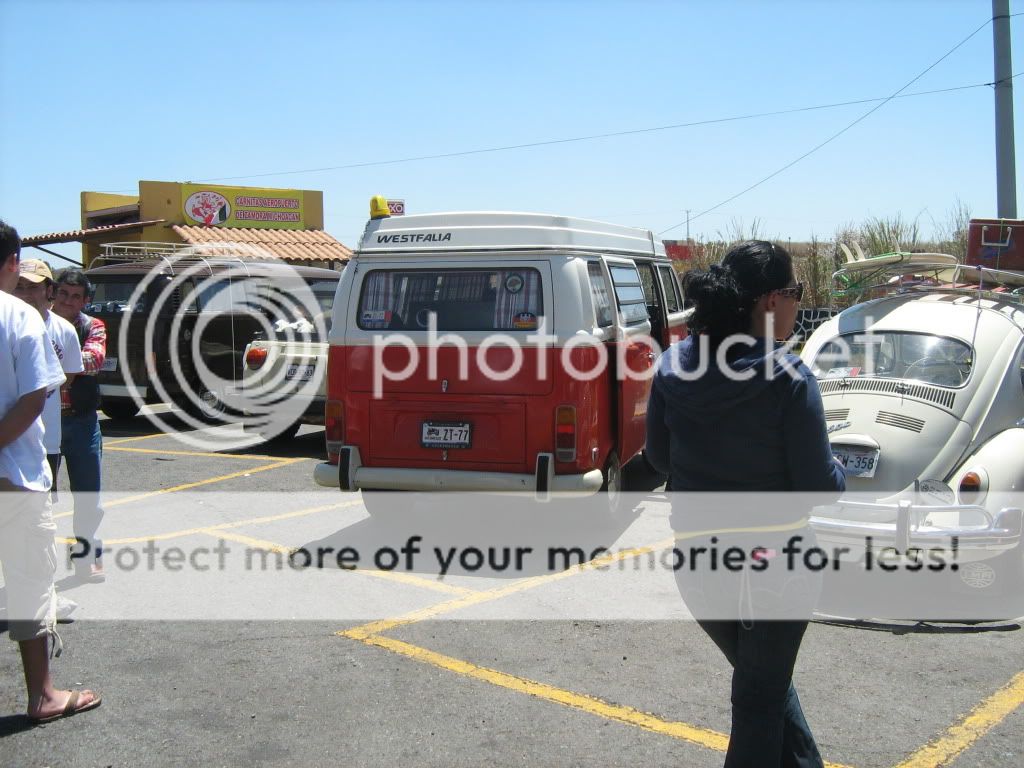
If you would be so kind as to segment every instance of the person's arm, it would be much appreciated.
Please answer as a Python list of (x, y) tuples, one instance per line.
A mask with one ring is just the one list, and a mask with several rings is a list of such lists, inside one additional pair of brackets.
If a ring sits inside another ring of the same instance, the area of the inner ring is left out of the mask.
[(833, 458), (827, 434), (823, 407), (817, 381), (807, 368), (801, 364), (797, 370), (804, 375), (798, 378), (790, 380), (784, 412), (786, 462), (792, 490), (800, 492), (831, 492), (840, 493), (846, 489), (845, 475), (840, 465)]
[(0, 419), (0, 450), (12, 443), (24, 433), (42, 413), (47, 398), (47, 387), (22, 395)]
[(648, 404), (646, 420), (646, 435), (645, 456), (651, 467), (661, 474), (666, 475), (671, 474), (670, 453), (670, 433), (665, 422), (665, 404), (659, 377), (655, 376), (651, 389)]
[(105, 324), (97, 318), (93, 318), (91, 324), (89, 332), (82, 345), (81, 354), (85, 374), (95, 374), (101, 369), (106, 356), (106, 333)]

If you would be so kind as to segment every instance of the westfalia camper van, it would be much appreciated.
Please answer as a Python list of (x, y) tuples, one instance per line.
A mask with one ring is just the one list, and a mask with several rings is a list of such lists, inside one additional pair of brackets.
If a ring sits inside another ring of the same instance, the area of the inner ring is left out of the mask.
[[(588, 220), (529, 213), (471, 212), (370, 219), (353, 259), (339, 282), (329, 343), (326, 424), (328, 461), (315, 468), (316, 483), (349, 491), (434, 490), (531, 493), (542, 499), (552, 494), (585, 495), (607, 490), (610, 501), (622, 489), (622, 467), (644, 449), (646, 408), (654, 362), (661, 348), (685, 335), (681, 290), (662, 244), (651, 232)], [(372, 514), (374, 494), (363, 494)]]

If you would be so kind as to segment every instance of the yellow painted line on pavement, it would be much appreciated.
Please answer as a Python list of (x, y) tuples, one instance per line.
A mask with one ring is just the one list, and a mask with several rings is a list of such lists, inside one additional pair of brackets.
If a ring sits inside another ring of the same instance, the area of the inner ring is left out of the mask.
[[(409, 573), (358, 568), (352, 569), (339, 569), (339, 571), (406, 584), (449, 594), (468, 595), (477, 593), (479, 591), (446, 583), (437, 580)], [(245, 544), (251, 548), (269, 551), (287, 556), (298, 550), (298, 547), (290, 547), (273, 542), (240, 534), (229, 533), (213, 528), (205, 528), (202, 532), (214, 537)], [(313, 556), (317, 555), (315, 551), (309, 553)]]
[[(597, 716), (721, 752), (728, 749), (729, 735), (709, 729), (677, 721), (670, 721), (628, 706), (613, 704), (596, 697), (575, 692), (477, 665), (398, 640), (380, 636), (373, 636), (359, 639), (365, 644), (382, 648), (397, 654), (476, 680), (588, 713)], [(830, 768), (848, 768), (840, 764), (825, 763)]]
[(103, 447), (113, 446), (125, 443), (151, 439), (159, 437), (172, 437), (172, 435), (164, 432), (159, 432), (145, 435), (126, 438), (120, 438), (103, 442)]
[[(179, 485), (133, 496), (116, 499), (112, 501), (106, 501), (101, 505), (106, 509), (158, 496), (177, 492), (270, 470), (308, 460), (304, 457), (286, 459), (273, 463), (199, 481)], [(72, 516), (73, 512), (67, 512), (52, 516), (56, 519)]]
[(962, 720), (948, 729), (944, 735), (924, 746), (904, 761), (898, 764), (895, 768), (936, 768), (949, 765), (980, 738), (997, 725), (1024, 703), (1024, 671), (1016, 674), (1009, 683), (979, 704)]
[[(315, 514), (321, 512), (345, 508), (362, 504), (356, 500), (317, 506), (276, 515), (251, 518), (208, 526), (203, 526), (157, 534), (136, 537), (103, 539), (106, 546), (146, 543), (152, 541), (160, 541), (232, 529), (248, 525), (254, 525), (273, 522)], [(63, 538), (63, 542), (69, 544), (75, 543), (73, 539)]]
[(181, 456), (202, 457), (263, 461), (282, 460), (287, 457), (259, 454), (245, 454), (189, 451), (168, 449), (151, 449), (127, 447), (110, 447), (109, 451), (125, 452), (145, 454), (161, 454)]
[(522, 579), (507, 585), (447, 601), (393, 618), (371, 622), (354, 628), (337, 632), (338, 635), (360, 640), (403, 626), (434, 618), (461, 609), (496, 600), (585, 572), (608, 566), (617, 561), (630, 558), (657, 551), (673, 544), (673, 539), (669, 538), (648, 546), (629, 549), (607, 554), (557, 573)]

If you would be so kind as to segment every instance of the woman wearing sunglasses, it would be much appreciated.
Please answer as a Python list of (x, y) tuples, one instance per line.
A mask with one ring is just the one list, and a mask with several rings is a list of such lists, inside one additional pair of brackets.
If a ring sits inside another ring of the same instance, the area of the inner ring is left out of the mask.
[[(682, 286), (693, 315), (688, 320), (691, 335), (662, 354), (652, 386), (647, 418), (646, 456), (657, 470), (669, 475), (673, 493), (672, 522), (684, 566), (676, 570), (677, 583), (691, 613), (732, 665), (732, 728), (725, 766), (823, 766), (791, 680), (796, 658), (820, 584), (818, 576), (787, 567), (786, 542), (798, 541), (802, 552), (816, 545), (807, 521), (806, 498), (765, 492), (813, 492), (833, 498), (846, 487), (841, 467), (832, 459), (818, 386), (808, 369), (776, 341), (792, 335), (803, 287), (795, 281), (790, 254), (768, 241), (747, 241), (731, 249), (719, 265), (686, 274)], [(698, 567), (684, 560), (700, 548), (722, 552), (734, 546), (744, 553), (744, 565), (736, 569), (715, 568), (706, 557)]]

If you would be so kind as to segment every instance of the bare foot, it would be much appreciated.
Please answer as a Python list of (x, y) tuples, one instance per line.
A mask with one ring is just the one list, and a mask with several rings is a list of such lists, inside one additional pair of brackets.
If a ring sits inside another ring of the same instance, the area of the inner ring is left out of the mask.
[(48, 722), (95, 708), (101, 703), (100, 697), (91, 690), (74, 691), (62, 690), (54, 690), (51, 695), (44, 694), (34, 707), (31, 703), (27, 714), (32, 722), (39, 723)]

